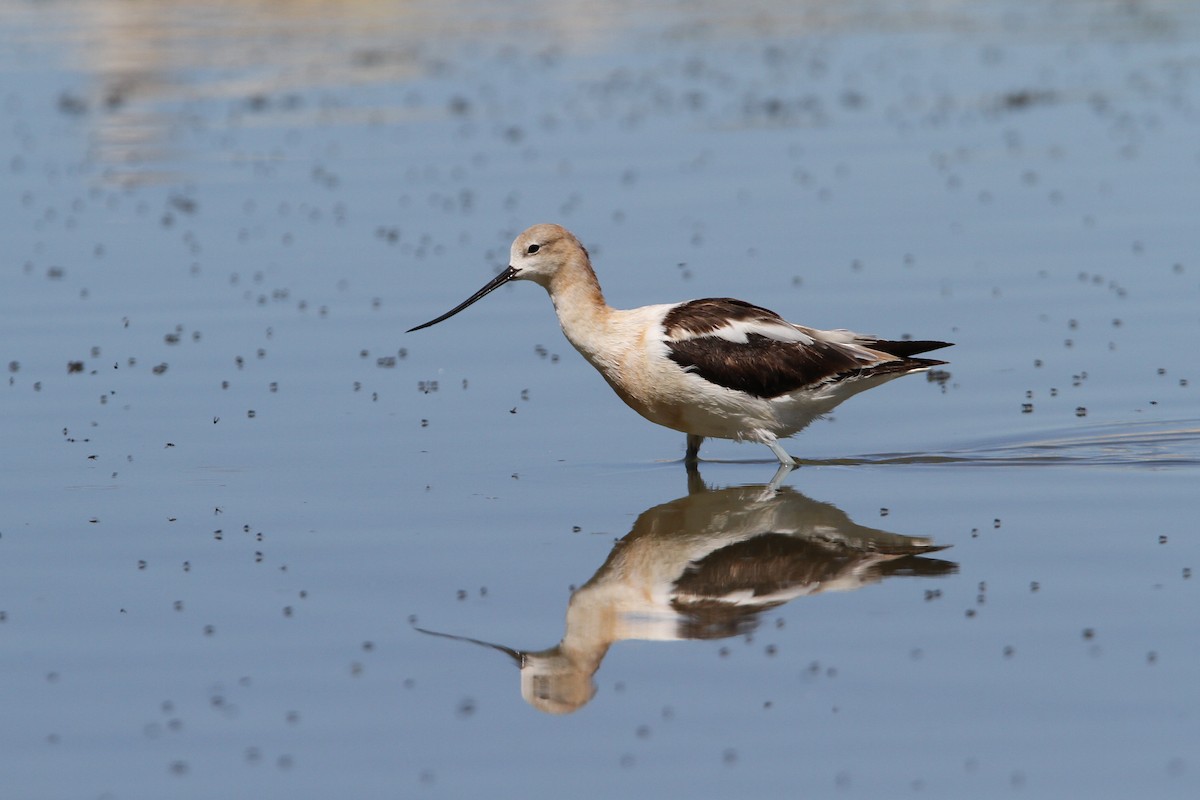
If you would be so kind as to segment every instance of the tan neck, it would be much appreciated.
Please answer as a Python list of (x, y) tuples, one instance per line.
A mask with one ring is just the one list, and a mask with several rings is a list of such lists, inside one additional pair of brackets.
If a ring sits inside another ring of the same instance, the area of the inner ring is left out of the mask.
[(573, 265), (568, 269), (562, 270), (553, 277), (548, 290), (561, 326), (568, 339), (589, 361), (599, 357), (602, 349), (600, 340), (604, 329), (604, 324), (613, 311), (606, 303), (598, 282), (590, 267), (583, 265)]

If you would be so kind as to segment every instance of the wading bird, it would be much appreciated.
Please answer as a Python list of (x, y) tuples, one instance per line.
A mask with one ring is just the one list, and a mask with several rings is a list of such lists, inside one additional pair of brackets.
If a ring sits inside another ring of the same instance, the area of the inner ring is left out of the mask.
[(566, 338), (601, 375), (624, 402), (648, 420), (687, 434), (686, 462), (695, 463), (702, 440), (711, 437), (763, 443), (787, 467), (796, 463), (777, 441), (797, 433), (853, 395), (903, 375), (924, 371), (947, 362), (914, 356), (952, 344), (939, 341), (887, 340), (846, 330), (820, 330), (788, 322), (770, 310), (731, 298), (709, 298), (623, 310), (607, 305), (586, 250), (572, 233), (555, 224), (538, 224), (521, 233), (512, 244), (509, 266), (464, 302), (439, 317), (409, 330), (416, 331), (450, 318), (509, 281), (530, 280), (547, 289)]

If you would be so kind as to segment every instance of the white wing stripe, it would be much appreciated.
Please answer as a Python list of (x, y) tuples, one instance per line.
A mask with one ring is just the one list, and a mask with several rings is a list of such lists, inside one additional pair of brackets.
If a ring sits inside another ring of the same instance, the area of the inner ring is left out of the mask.
[[(737, 344), (748, 344), (750, 334), (754, 334), (778, 341), (809, 345), (814, 343), (815, 339), (793, 326), (767, 320), (734, 320), (703, 335), (715, 337)], [(688, 338), (700, 338), (691, 336), (674, 338), (674, 342)]]

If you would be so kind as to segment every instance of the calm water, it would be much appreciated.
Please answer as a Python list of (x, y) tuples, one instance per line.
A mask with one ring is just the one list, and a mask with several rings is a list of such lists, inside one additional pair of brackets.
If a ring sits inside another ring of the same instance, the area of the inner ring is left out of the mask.
[[(34, 2), (0, 4), (0, 404), (0, 774), (11, 798), (696, 796), (1195, 797), (1200, 789), (1200, 535), (1200, 357), (1200, 277), (1195, 220), (1200, 201), (1200, 14), (1186, 4), (1070, 2), (763, 4), (736, 13), (717, 3), (395, 6), (390, 4)], [(682, 466), (683, 435), (649, 425), (623, 406), (563, 339), (542, 291), (520, 284), (425, 332), (401, 333), (461, 301), (504, 265), (514, 233), (540, 220), (564, 223), (587, 243), (614, 306), (734, 294), (807, 324), (956, 341), (944, 374), (908, 378), (854, 399), (787, 445), (806, 462), (774, 493), (766, 448), (709, 441), (698, 475)]]

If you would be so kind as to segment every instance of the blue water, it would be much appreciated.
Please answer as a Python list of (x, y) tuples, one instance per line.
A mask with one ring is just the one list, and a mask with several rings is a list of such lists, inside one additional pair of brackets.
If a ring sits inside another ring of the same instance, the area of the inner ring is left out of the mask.
[[(1198, 30), (1193, 10), (1173, 4), (1036, 3), (787, 5), (611, 7), (327, 6), (9, 2), (0, 12), (0, 370), (0, 664), (0, 774), (11, 797), (644, 796), (1195, 796), (1198, 778), (1196, 481), (1200, 473), (1199, 267), (1195, 261)], [(401, 332), (459, 303), (503, 266), (514, 234), (540, 220), (564, 223), (587, 244), (610, 303), (624, 307), (704, 296), (740, 296), (805, 324), (954, 341), (942, 379), (909, 377), (855, 398), (786, 446), (805, 463), (772, 496), (773, 457), (761, 446), (706, 441), (698, 477), (685, 472), (682, 434), (652, 426), (626, 408), (563, 338), (540, 288), (508, 286), (447, 323), (409, 335)], [(704, 575), (697, 565), (774, 578), (779, 603), (672, 608), (647, 574)], [(950, 548), (880, 565), (870, 561), (879, 544), (920, 541)], [(573, 698), (550, 715), (539, 695)]]

